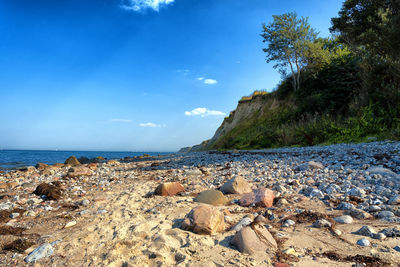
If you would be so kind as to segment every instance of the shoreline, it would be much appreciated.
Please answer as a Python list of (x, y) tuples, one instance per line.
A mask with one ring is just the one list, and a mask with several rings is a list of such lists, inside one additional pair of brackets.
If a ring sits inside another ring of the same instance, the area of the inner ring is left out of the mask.
[[(273, 150), (176, 153), (160, 158), (145, 159), (134, 162), (123, 162), (112, 160), (102, 163), (92, 163), (76, 167), (67, 166), (29, 167), (24, 171), (15, 170), (7, 173), (0, 173), (0, 211), (10, 216), (0, 216), (0, 230), (9, 229), (8, 234), (2, 234), (0, 245), (2, 249), (16, 240), (29, 241), (32, 245), (22, 250), (4, 250), (0, 257), (0, 265), (22, 265), (28, 254), (44, 244), (50, 244), (53, 253), (36, 262), (44, 266), (55, 264), (59, 266), (138, 266), (203, 266), (271, 266), (275, 263), (287, 263), (293, 266), (347, 266), (351, 264), (364, 262), (369, 266), (395, 266), (400, 260), (400, 253), (395, 248), (400, 245), (400, 232), (396, 233), (400, 220), (400, 142), (393, 141), (315, 147), (271, 149)], [(258, 188), (268, 188), (274, 193), (275, 199), (272, 207), (246, 207), (238, 204), (243, 194), (224, 194), (228, 201), (223, 205), (213, 207), (224, 215), (224, 230), (212, 235), (201, 235), (182, 229), (182, 222), (189, 212), (202, 204), (194, 201), (196, 196), (207, 189), (219, 190), (228, 180), (242, 177), (254, 191)], [(268, 248), (263, 252), (249, 255), (241, 252), (231, 242), (237, 232), (231, 228), (244, 220), (253, 221), (259, 214), (267, 220), (262, 224), (278, 243), (277, 249)], [(59, 199), (52, 200), (32, 194), (42, 182), (58, 186), (61, 192)], [(154, 192), (158, 185), (178, 181), (186, 190), (174, 196), (155, 196)], [(386, 238), (354, 234), (364, 226), (369, 226), (377, 233), (386, 233)], [(322, 217), (333, 224), (329, 228), (311, 226)], [(345, 215), (352, 217), (351, 223), (338, 223), (335, 218)], [(364, 237), (371, 245), (361, 246), (356, 243)], [(81, 175), (73, 175), (77, 169), (91, 170)]]

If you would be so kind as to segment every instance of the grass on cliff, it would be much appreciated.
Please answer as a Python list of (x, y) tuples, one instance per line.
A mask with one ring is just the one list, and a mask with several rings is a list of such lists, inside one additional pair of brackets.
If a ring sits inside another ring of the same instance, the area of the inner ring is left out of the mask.
[[(263, 108), (245, 120), (241, 122), (232, 130), (220, 138), (208, 148), (213, 149), (255, 149), (288, 146), (298, 146), (347, 142), (359, 142), (371, 140), (371, 136), (377, 139), (400, 139), (400, 89), (395, 85), (400, 83), (386, 78), (382, 69), (386, 66), (378, 66), (373, 70), (367, 73), (361, 70), (362, 66), (357, 58), (349, 54), (334, 60), (328, 65), (317, 71), (313, 70), (303, 74), (301, 90), (293, 92), (289, 79), (284, 80), (273, 93), (256, 93), (250, 97), (241, 100), (248, 102), (258, 98), (264, 102)], [(234, 113), (225, 120), (230, 121)]]

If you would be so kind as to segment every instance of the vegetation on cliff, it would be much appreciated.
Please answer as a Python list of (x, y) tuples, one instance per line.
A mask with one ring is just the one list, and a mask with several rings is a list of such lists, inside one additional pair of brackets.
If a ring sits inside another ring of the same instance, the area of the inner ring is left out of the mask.
[[(256, 91), (252, 96), (241, 98), (237, 109), (226, 118), (214, 137), (199, 149), (244, 149), (263, 148), (298, 145), (310, 145), (343, 142), (367, 141), (371, 137), (381, 139), (400, 139), (400, 43), (399, 34), (400, 12), (400, 5), (398, 1), (382, 0), (375, 1), (359, 0), (346, 0), (343, 5), (338, 17), (332, 19), (332, 38), (318, 38), (314, 35), (307, 39), (307, 49), (301, 49), (302, 67), (294, 73), (287, 75), (272, 93)], [(270, 52), (277, 46), (271, 46), (274, 36), (273, 30), (280, 27), (267, 27), (279, 23), (284, 24), (285, 18), (297, 22), (295, 14), (289, 13), (279, 16), (274, 16), (274, 22), (263, 26), (263, 38), (271, 44), (264, 52)], [(258, 106), (249, 113), (237, 120), (238, 110), (244, 110), (253, 103)], [(297, 21), (311, 31), (304, 18)], [(274, 60), (271, 54), (267, 54), (267, 61)], [(282, 37), (275, 37), (281, 45)], [(287, 61), (286, 66), (291, 64)]]

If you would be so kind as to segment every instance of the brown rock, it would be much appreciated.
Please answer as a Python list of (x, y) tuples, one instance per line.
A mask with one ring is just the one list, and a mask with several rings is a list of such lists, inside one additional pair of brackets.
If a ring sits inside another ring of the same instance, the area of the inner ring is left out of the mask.
[(286, 263), (276, 262), (275, 264), (274, 262), (274, 267), (290, 267), (290, 265)]
[(185, 191), (184, 187), (178, 182), (170, 182), (168, 183), (161, 184), (156, 188), (155, 193), (156, 195), (165, 196), (173, 196), (181, 192)]
[(193, 209), (186, 215), (182, 224), (182, 229), (192, 231), (198, 234), (206, 234), (213, 235), (219, 232), (221, 232), (225, 229), (224, 216), (219, 210), (211, 206), (207, 205), (202, 205)]
[(109, 160), (108, 159), (107, 164), (117, 165), (121, 163), (116, 160)]
[(61, 168), (64, 167), (65, 164), (60, 163), (56, 163), (52, 165), (57, 168)]
[(68, 177), (73, 178), (80, 176), (89, 176), (93, 175), (93, 174), (92, 170), (86, 167), (82, 166), (77, 166), (70, 168), (67, 175)]
[(227, 199), (222, 193), (221, 191), (215, 190), (208, 190), (201, 192), (195, 199), (194, 201), (212, 205), (217, 206), (226, 204), (228, 200)]
[(250, 226), (245, 227), (236, 233), (231, 243), (236, 246), (240, 252), (248, 254), (253, 254), (257, 252), (264, 252), (268, 249), (277, 250), (277, 244), (275, 240), (266, 228), (260, 225), (256, 225)]
[(47, 199), (52, 200), (57, 200), (61, 198), (62, 193), (62, 189), (54, 185), (45, 183), (42, 183), (37, 187), (33, 193), (39, 196), (45, 195)]
[(77, 166), (81, 165), (77, 158), (74, 156), (72, 156), (68, 158), (65, 162), (65, 164), (75, 167), (73, 166)]
[(232, 179), (225, 183), (224, 184), (221, 188), (221, 191), (225, 193), (232, 194), (239, 194), (250, 193), (252, 190), (249, 184), (245, 179), (240, 176), (238, 177), (232, 178)]
[(36, 169), (41, 170), (43, 170), (47, 168), (48, 167), (50, 167), (46, 164), (44, 163), (40, 163), (40, 162), (36, 164)]
[(97, 168), (97, 163), (91, 163), (87, 164), (87, 167), (91, 169), (92, 170), (98, 169)]
[(275, 197), (273, 191), (269, 189), (265, 188), (261, 188), (259, 189), (253, 191), (253, 192), (243, 195), (241, 199), (239, 201), (240, 206), (244, 206), (246, 207), (251, 205), (254, 204), (257, 206), (266, 207), (272, 207), (274, 198)]

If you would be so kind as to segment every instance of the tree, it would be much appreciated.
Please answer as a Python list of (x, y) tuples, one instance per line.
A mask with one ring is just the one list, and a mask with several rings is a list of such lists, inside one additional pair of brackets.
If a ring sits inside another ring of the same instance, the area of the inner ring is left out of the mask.
[(400, 0), (345, 0), (337, 18), (332, 18), (332, 23), (331, 32), (339, 34), (339, 38), (345, 43), (352, 46), (353, 49), (363, 50), (367, 53), (382, 58), (386, 57), (392, 60), (400, 59)]
[(263, 23), (263, 31), (261, 35), (264, 43), (268, 43), (268, 47), (262, 50), (267, 54), (266, 60), (267, 62), (276, 61), (274, 68), (278, 68), (280, 73), (286, 77), (288, 69), (290, 70), (292, 78), (292, 83), (294, 90), (298, 90), (300, 87), (300, 81), (301, 69), (308, 63), (307, 55), (312, 43), (316, 40), (317, 34), (314, 29), (312, 29), (308, 22), (308, 18), (298, 18), (296, 13), (285, 13), (285, 14), (273, 16), (273, 22), (267, 25)]

